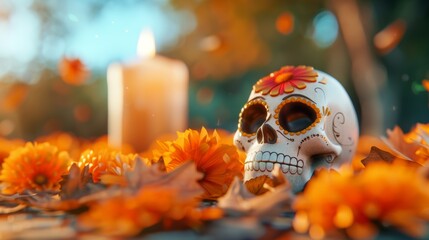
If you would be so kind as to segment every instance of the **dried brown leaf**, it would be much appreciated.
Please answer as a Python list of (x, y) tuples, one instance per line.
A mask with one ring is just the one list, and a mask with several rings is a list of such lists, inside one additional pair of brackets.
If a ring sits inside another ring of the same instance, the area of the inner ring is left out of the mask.
[(8, 214), (15, 213), (25, 208), (26, 207), (28, 206), (24, 204), (18, 204), (20, 205), (6, 206), (0, 206), (0, 214)]
[(387, 134), (388, 138), (386, 138), (382, 137), (382, 139), (389, 148), (398, 156), (404, 159), (409, 159), (407, 160), (415, 159), (416, 157), (415, 152), (420, 148), (420, 144), (419, 144), (415, 142), (409, 142), (405, 141), (405, 137), (403, 131), (397, 126), (392, 130), (388, 129)]
[(271, 189), (264, 194), (257, 196), (252, 196), (246, 189), (242, 182), (237, 178), (235, 178), (228, 191), (223, 197), (219, 198), (218, 202), (218, 206), (226, 210), (227, 212), (241, 215), (252, 216), (267, 218), (272, 216), (276, 216), (279, 212), (279, 210), (283, 205), (287, 205), (292, 198), (292, 194), (290, 192), (290, 188), (288, 184), (284, 184)]
[(63, 176), (63, 179), (61, 183), (61, 190), (59, 194), (35, 193), (30, 196), (24, 200), (33, 207), (48, 210), (56, 210), (67, 211), (76, 210), (83, 207), (89, 202), (81, 200), (86, 196), (90, 196), (105, 189), (102, 185), (93, 183), (91, 175), (90, 175), (88, 166), (87, 166), (81, 170), (75, 163), (70, 168), (68, 175)]
[(202, 194), (204, 192), (198, 182), (202, 177), (202, 173), (198, 172), (196, 168), (194, 163), (190, 161), (181, 165), (181, 166), (174, 170), (168, 173), (164, 172), (159, 165), (146, 166), (141, 159), (137, 159), (134, 168), (126, 171), (124, 175), (128, 184), (126, 184), (132, 191), (136, 191), (146, 186), (166, 186), (174, 188), (180, 189), (183, 194), (196, 195)]
[(192, 195), (197, 196), (203, 194), (204, 190), (198, 182), (204, 175), (197, 170), (195, 165), (193, 161), (188, 161), (169, 173), (164, 174), (164, 176), (157, 181), (152, 183), (152, 185), (166, 186), (178, 189), (180, 189), (182, 193), (182, 197), (186, 198), (192, 196)]
[(388, 152), (382, 150), (374, 146), (373, 146), (369, 154), (366, 158), (362, 160), (362, 162), (365, 167), (369, 164), (373, 163), (374, 162), (383, 161), (389, 163), (398, 162), (402, 162), (407, 164), (412, 167), (416, 167), (417, 168), (422, 166), (416, 162), (409, 160), (400, 158)]
[(61, 183), (61, 189), (60, 196), (62, 200), (77, 199), (83, 197), (81, 196), (89, 195), (95, 192), (102, 190), (101, 185), (97, 185), (92, 182), (92, 178), (89, 172), (89, 165), (85, 166), (82, 170), (76, 165), (78, 164), (74, 164), (70, 167), (69, 174), (63, 177), (63, 181)]
[(142, 186), (150, 184), (159, 181), (165, 174), (165, 172), (161, 171), (158, 167), (148, 166), (145, 164), (143, 160), (139, 157), (137, 157), (135, 163), (134, 168), (125, 170), (124, 176), (126, 180), (127, 186), (129, 188), (136, 190), (140, 189)]

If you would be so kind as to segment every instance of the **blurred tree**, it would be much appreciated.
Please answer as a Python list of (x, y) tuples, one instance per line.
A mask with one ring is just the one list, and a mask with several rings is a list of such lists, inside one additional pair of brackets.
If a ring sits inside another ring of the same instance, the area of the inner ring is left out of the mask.
[[(235, 132), (239, 111), (247, 99), (253, 85), (257, 80), (284, 65), (309, 65), (329, 73), (341, 81), (349, 92), (358, 111), (377, 124), (369, 123), (377, 130), (367, 132), (383, 132), (386, 127), (390, 128), (397, 124), (406, 130), (417, 122), (429, 122), (428, 96), (421, 83), (423, 79), (429, 79), (429, 30), (426, 25), (429, 20), (429, 2), (422, 0), (343, 0), (269, 0), (263, 1), (241, 0), (232, 1), (222, 0), (113, 1), (93, 0), (84, 2), (31, 0), (24, 3), (6, 1), (0, 4), (0, 41), (4, 41), (6, 34), (20, 33), (12, 28), (19, 17), (29, 15), (35, 24), (28, 26), (37, 33), (28, 32), (22, 43), (34, 45), (34, 58), (19, 63), (0, 42), (0, 80), (3, 84), (0, 99), (14, 99), (13, 110), (0, 110), (0, 134), (9, 137), (17, 136), (29, 139), (54, 131), (63, 130), (85, 137), (99, 136), (107, 132), (106, 71), (108, 62), (122, 60), (117, 53), (133, 50), (135, 46), (120, 47), (120, 39), (129, 40), (132, 36), (126, 33), (128, 24), (135, 26), (145, 26), (135, 19), (136, 15), (126, 13), (136, 9), (141, 10), (142, 15), (149, 16), (155, 9), (164, 15), (158, 15), (150, 21), (168, 21), (158, 36), (163, 44), (160, 50), (162, 55), (184, 60), (190, 69), (190, 127), (197, 128), (203, 125), (209, 128), (223, 128)], [(119, 29), (121, 34), (107, 31), (110, 35), (102, 36), (88, 45), (82, 44), (85, 54), (93, 53), (96, 64), (88, 64), (92, 76), (84, 85), (70, 86), (61, 81), (57, 66), (76, 34), (84, 28), (91, 29), (79, 32), (89, 39), (96, 38), (99, 29)], [(365, 50), (356, 50), (348, 39), (356, 40), (357, 24), (344, 28), (343, 22), (351, 20), (351, 16), (359, 16)], [(354, 2), (354, 10), (342, 20), (339, 14), (342, 4)], [(376, 42), (387, 40), (388, 51), (381, 51)], [(23, 88), (11, 86), (17, 81), (31, 84)], [(8, 89), (22, 89), (12, 94)], [(363, 105), (357, 99), (368, 100)], [(102, 53), (111, 51), (112, 55), (98, 54)], [(372, 84), (377, 88), (368, 92)], [(119, 27), (118, 18), (123, 19)], [(403, 24), (395, 25), (398, 20)], [(38, 40), (32, 40), (33, 34)]]

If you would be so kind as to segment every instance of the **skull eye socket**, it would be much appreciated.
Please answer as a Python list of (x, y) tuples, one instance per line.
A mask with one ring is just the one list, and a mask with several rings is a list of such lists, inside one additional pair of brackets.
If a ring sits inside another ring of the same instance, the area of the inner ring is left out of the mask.
[(257, 131), (262, 125), (266, 120), (267, 116), (267, 109), (266, 105), (260, 102), (256, 102), (258, 103), (250, 103), (243, 108), (241, 113), (240, 116), (240, 123), (239, 128), (241, 132), (248, 135), (252, 135), (256, 133)]
[(281, 109), (279, 113), (278, 120), (281, 127), (285, 130), (289, 132), (293, 132), (294, 133), (299, 132), (311, 126), (317, 119), (317, 114), (315, 110), (310, 106), (304, 103), (300, 102), (287, 102)]

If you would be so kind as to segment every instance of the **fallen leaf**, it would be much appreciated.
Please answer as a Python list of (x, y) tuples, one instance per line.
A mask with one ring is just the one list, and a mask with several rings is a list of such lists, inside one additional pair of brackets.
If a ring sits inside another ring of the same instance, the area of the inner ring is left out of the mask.
[(405, 141), (405, 136), (402, 130), (397, 126), (392, 130), (388, 129), (387, 134), (388, 138), (386, 138), (382, 137), (382, 139), (385, 143), (394, 153), (402, 158), (410, 160), (416, 158), (416, 154), (415, 156), (416, 151), (420, 148), (419, 144), (415, 142), (409, 142)]
[(197, 193), (197, 192), (202, 194), (204, 192), (198, 182), (202, 177), (202, 173), (198, 172), (194, 163), (190, 161), (183, 164), (176, 169), (168, 173), (164, 172), (162, 169), (162, 165), (155, 164), (151, 166), (147, 166), (142, 159), (138, 158), (133, 169), (125, 170), (124, 177), (126, 180), (126, 186), (132, 190), (137, 191), (143, 187), (156, 185), (161, 186), (166, 186), (181, 189), (182, 193), (193, 195)]
[[(25, 199), (32, 207), (34, 207), (46, 210), (54, 210), (69, 211), (81, 209), (87, 205), (91, 201), (99, 200), (101, 195), (94, 195), (98, 192), (102, 191), (106, 188), (100, 184), (94, 184), (92, 181), (92, 177), (89, 171), (89, 167), (85, 166), (82, 170), (74, 163), (70, 168), (69, 173), (62, 178), (61, 185), (61, 189), (58, 195), (54, 194), (36, 193)], [(93, 196), (90, 198), (83, 198), (87, 196)]]
[(92, 182), (92, 177), (89, 171), (89, 165), (85, 166), (82, 170), (78, 167), (76, 163), (75, 163), (70, 167), (69, 174), (64, 176), (61, 185), (61, 190), (59, 194), (62, 200), (73, 199), (77, 199), (83, 196), (92, 194), (94, 192), (102, 190), (102, 188), (100, 184), (97, 185)]
[(280, 166), (276, 164), (274, 167), (273, 171), (271, 172), (270, 176), (267, 175), (263, 175), (249, 180), (244, 183), (247, 188), (252, 194), (259, 195), (271, 190), (276, 187), (283, 184), (289, 184), (285, 178), (283, 174), (280, 169)]
[(265, 193), (269, 190), (265, 187), (268, 186), (273, 185), (272, 180), (269, 176), (265, 175), (262, 175), (249, 180), (245, 182), (245, 185), (248, 190), (252, 193), (256, 195), (260, 195)]
[(126, 169), (123, 176), (117, 176), (114, 182), (121, 182), (125, 183), (121, 187), (117, 186), (111, 187), (105, 190), (97, 192), (93, 194), (82, 197), (79, 201), (80, 204), (93, 202), (117, 196), (136, 193), (143, 188), (151, 186), (166, 187), (179, 190), (181, 199), (192, 198), (201, 195), (204, 191), (198, 183), (198, 181), (203, 175), (197, 171), (194, 163), (190, 161), (183, 164), (176, 169), (168, 173), (165, 172), (156, 164), (150, 166), (146, 165), (141, 158), (137, 158), (134, 167), (131, 169)]
[(279, 210), (289, 204), (293, 196), (290, 191), (290, 186), (287, 184), (280, 185), (261, 195), (255, 196), (249, 193), (239, 178), (235, 178), (229, 189), (225, 195), (218, 199), (218, 207), (225, 209), (227, 213), (243, 216), (255, 216), (266, 219), (279, 214)]
[(129, 188), (136, 190), (140, 189), (142, 186), (159, 181), (165, 174), (165, 172), (161, 171), (159, 168), (155, 167), (147, 166), (144, 162), (140, 157), (136, 157), (134, 168), (125, 170), (124, 177), (126, 181), (126, 186)]
[(371, 147), (376, 146), (383, 150), (387, 150), (392, 148), (388, 146), (387, 146), (380, 137), (377, 137), (369, 135), (360, 135), (359, 139), (355, 154), (354, 155), (352, 161), (352, 165), (353, 169), (358, 171), (364, 169), (364, 165), (362, 164), (361, 160), (365, 158), (369, 155)]
[(15, 205), (8, 207), (10, 206), (0, 206), (0, 214), (9, 214), (17, 212), (25, 208), (26, 207), (28, 206), (24, 204), (17, 204), (19, 205)]
[(390, 153), (382, 150), (374, 146), (373, 146), (368, 156), (364, 159), (362, 161), (365, 167), (369, 164), (373, 163), (374, 162), (383, 161), (389, 163), (398, 162), (402, 162), (408, 164), (409, 166), (417, 168), (422, 166), (418, 163), (407, 159), (404, 159), (397, 157)]

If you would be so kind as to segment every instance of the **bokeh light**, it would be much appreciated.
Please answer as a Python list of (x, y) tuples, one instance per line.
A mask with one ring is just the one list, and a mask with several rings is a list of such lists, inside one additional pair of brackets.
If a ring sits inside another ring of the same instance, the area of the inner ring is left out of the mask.
[(279, 16), (276, 21), (276, 28), (279, 33), (286, 35), (290, 34), (293, 31), (294, 27), (294, 17), (292, 13), (288, 12), (285, 12), (280, 15)]
[(204, 88), (200, 88), (197, 93), (197, 100), (199, 104), (203, 105), (207, 105), (211, 103), (213, 99), (214, 95), (214, 94), (213, 90), (207, 87), (202, 87)]
[(373, 41), (376, 48), (381, 54), (386, 54), (393, 50), (399, 43), (401, 40), (406, 30), (406, 25), (404, 21), (402, 20), (396, 20), (396, 21), (392, 23), (382, 30), (376, 34)]
[(313, 35), (313, 39), (318, 46), (322, 48), (326, 48), (333, 44), (337, 38), (339, 29), (338, 28), (338, 23), (336, 18), (331, 11), (323, 11), (316, 15), (313, 21), (313, 29), (314, 27)]

